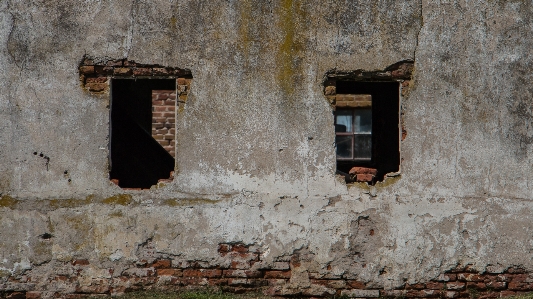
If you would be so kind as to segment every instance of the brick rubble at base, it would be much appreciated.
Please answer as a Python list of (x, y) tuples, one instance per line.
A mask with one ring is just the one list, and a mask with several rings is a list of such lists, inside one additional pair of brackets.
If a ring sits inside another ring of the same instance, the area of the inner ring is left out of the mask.
[(521, 294), (533, 291), (533, 276), (518, 268), (510, 268), (501, 273), (488, 272), (481, 274), (473, 271), (467, 267), (458, 268), (447, 272), (428, 282), (413, 284), (406, 284), (394, 290), (385, 290), (374, 287), (370, 288), (362, 281), (341, 278), (342, 276), (303, 272), (308, 276), (310, 285), (296, 286), (289, 281), (294, 274), (301, 276), (299, 255), (297, 254), (285, 261), (279, 261), (266, 265), (260, 259), (260, 252), (245, 244), (219, 244), (218, 251), (226, 263), (217, 267), (208, 268), (200, 262), (178, 262), (167, 259), (144, 260), (138, 261), (129, 268), (118, 273), (113, 269), (98, 269), (110, 274), (103, 278), (94, 278), (88, 282), (84, 275), (85, 271), (94, 270), (89, 260), (79, 259), (62, 264), (62, 273), (48, 277), (48, 283), (37, 282), (29, 270), (20, 275), (12, 277), (0, 284), (0, 297), (28, 299), (51, 298), (83, 298), (96, 295), (116, 295), (128, 292), (152, 289), (167, 291), (176, 291), (184, 288), (199, 287), (218, 287), (227, 292), (239, 293), (252, 292), (261, 292), (267, 295), (286, 297), (326, 297), (341, 296), (361, 298), (395, 297), (412, 298), (479, 298), (494, 298)]

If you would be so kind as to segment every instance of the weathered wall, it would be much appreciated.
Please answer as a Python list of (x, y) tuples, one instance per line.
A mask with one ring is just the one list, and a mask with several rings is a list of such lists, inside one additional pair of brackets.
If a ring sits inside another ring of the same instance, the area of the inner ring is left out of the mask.
[[(468, 271), (499, 273), (516, 266), (532, 272), (531, 160), (533, 136), (531, 96), (532, 3), (524, 1), (367, 1), (194, 1), (30, 1), (0, 0), (0, 221), (1, 289), (43, 291), (42, 297), (58, 293), (98, 292), (95, 285), (137, 278), (130, 268), (143, 269), (154, 259), (171, 259), (174, 269), (231, 269), (231, 259), (219, 252), (219, 244), (244, 244), (260, 256), (260, 271), (291, 269), (288, 280), (269, 282), (274, 294), (290, 294), (311, 290), (307, 295), (317, 295), (309, 279), (328, 278), (360, 282), (339, 289), (404, 289), (408, 283), (426, 282), (459, 265), (471, 265)], [(194, 77), (187, 102), (177, 119), (177, 167), (174, 182), (144, 191), (125, 191), (108, 180), (109, 94), (94, 95), (82, 88), (77, 68), (85, 55), (190, 69)], [(415, 73), (408, 93), (402, 100), (403, 124), (408, 134), (401, 144), (401, 175), (372, 187), (361, 184), (348, 187), (335, 177), (334, 133), (332, 111), (323, 93), (322, 78), (329, 69), (379, 71), (402, 60), (415, 60)], [(511, 269), (504, 282), (528, 277)], [(121, 286), (103, 292), (119, 292), (128, 288)], [(377, 293), (357, 293), (353, 296), (370, 297)], [(468, 296), (464, 285), (456, 295)], [(160, 281), (154, 276), (146, 285)], [(80, 273), (71, 269), (84, 266)]]

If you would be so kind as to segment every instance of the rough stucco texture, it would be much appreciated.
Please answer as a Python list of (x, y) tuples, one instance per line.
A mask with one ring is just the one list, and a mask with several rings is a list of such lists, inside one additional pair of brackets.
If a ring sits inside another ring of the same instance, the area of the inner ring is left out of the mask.
[[(259, 248), (263, 262), (268, 265), (301, 251), (314, 257), (292, 276), (291, 284), (306, 286), (298, 272), (328, 272), (363, 281), (374, 288), (395, 288), (407, 282), (427, 281), (461, 263), (482, 272), (489, 266), (501, 270), (518, 265), (533, 271), (531, 160), (533, 147), (531, 65), (533, 4), (526, 1), (290, 1), (186, 1), (18, 1), (0, 0), (0, 209), (0, 267), (3, 276), (29, 274), (43, 279), (59, 271), (56, 263), (81, 258), (92, 261), (87, 279), (103, 277), (99, 269), (115, 267), (117, 272), (141, 258), (139, 248), (150, 239), (157, 253), (177, 261), (198, 261), (213, 267), (225, 264), (217, 251), (218, 244), (239, 242)], [(190, 69), (194, 78), (185, 108), (178, 113), (175, 181), (144, 191), (126, 191), (108, 181), (109, 94), (92, 95), (81, 88), (77, 69), (84, 54)], [(323, 94), (322, 78), (328, 70), (381, 70), (401, 60), (415, 60), (415, 72), (408, 95), (402, 99), (403, 122), (408, 135), (401, 145), (401, 175), (374, 186), (356, 185), (349, 187), (335, 177), (334, 131), (332, 111)], [(361, 218), (372, 228), (372, 235), (358, 232)], [(39, 237), (46, 233), (54, 236), (45, 242)], [(33, 152), (50, 157), (48, 161)]]

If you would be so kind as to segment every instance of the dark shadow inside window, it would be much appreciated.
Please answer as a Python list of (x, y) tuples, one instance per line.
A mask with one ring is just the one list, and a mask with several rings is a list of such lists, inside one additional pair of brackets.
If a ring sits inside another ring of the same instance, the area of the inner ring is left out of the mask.
[(159, 179), (169, 179), (170, 173), (174, 170), (175, 160), (152, 136), (152, 90), (176, 90), (176, 79), (112, 79), (111, 84), (110, 163), (110, 179), (118, 180), (118, 185), (123, 188), (138, 188), (147, 189), (156, 184)]
[(337, 170), (348, 173), (353, 166), (369, 167), (377, 169), (376, 180), (382, 181), (387, 173), (398, 172), (400, 163), (400, 152), (399, 148), (400, 144), (399, 126), (400, 122), (399, 115), (399, 108), (400, 89), (399, 82), (374, 82), (344, 81), (340, 80), (336, 82), (336, 94), (370, 94), (372, 97), (372, 139), (371, 160), (358, 162), (348, 161), (337, 161)]

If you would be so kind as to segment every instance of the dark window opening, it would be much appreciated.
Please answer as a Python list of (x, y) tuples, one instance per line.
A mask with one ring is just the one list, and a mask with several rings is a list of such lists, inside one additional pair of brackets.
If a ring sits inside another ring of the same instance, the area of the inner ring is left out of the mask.
[(386, 174), (399, 172), (400, 168), (400, 117), (399, 113), (400, 105), (400, 83), (395, 81), (389, 82), (369, 82), (336, 80), (335, 107), (335, 123), (337, 166), (337, 172), (346, 176), (347, 182), (360, 181), (365, 181), (373, 184), (377, 181), (382, 181)]
[[(110, 179), (118, 182), (119, 186), (123, 188), (136, 188), (147, 189), (157, 184), (160, 179), (168, 179), (174, 169), (175, 161), (171, 150), (164, 148), (161, 142), (156, 141), (153, 136), (154, 129), (153, 120), (157, 117), (153, 117), (153, 93), (164, 91), (174, 92), (175, 98), (176, 84), (176, 79), (111, 79), (111, 86), (110, 157)], [(174, 105), (167, 109), (168, 122), (174, 124)], [(175, 142), (173, 137), (170, 141)], [(162, 128), (168, 131), (168, 128)]]

